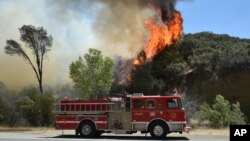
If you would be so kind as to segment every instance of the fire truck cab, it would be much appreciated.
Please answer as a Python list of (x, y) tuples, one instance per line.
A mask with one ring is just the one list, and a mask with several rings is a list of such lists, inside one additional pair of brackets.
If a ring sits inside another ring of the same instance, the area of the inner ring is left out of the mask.
[(55, 124), (55, 129), (70, 129), (75, 130), (77, 136), (79, 134), (83, 137), (94, 137), (99, 135), (103, 133), (111, 133), (130, 134), (139, 131), (142, 133), (150, 133), (152, 137), (157, 138), (164, 138), (168, 134), (172, 132), (177, 132), (182, 133), (183, 131), (188, 132), (190, 127), (187, 127), (186, 116), (185, 110), (182, 105), (181, 96), (144, 96), (141, 94), (134, 94), (132, 95), (126, 95), (122, 97), (114, 97), (98, 100), (77, 100), (63, 99), (60, 103), (56, 105), (57, 112)]

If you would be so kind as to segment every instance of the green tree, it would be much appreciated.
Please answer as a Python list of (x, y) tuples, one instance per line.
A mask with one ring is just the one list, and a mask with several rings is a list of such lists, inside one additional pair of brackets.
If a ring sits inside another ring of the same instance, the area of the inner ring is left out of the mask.
[(241, 112), (240, 103), (238, 102), (234, 103), (236, 104), (232, 104), (232, 111), (230, 113), (231, 116), (230, 121), (231, 124), (243, 124), (247, 121), (245, 121), (246, 119), (246, 115), (245, 117), (244, 113)]
[(43, 88), (42, 84), (43, 80), (42, 78), (43, 74), (43, 61), (47, 54), (49, 52), (52, 45), (52, 37), (51, 35), (47, 35), (47, 31), (42, 27), (37, 28), (31, 25), (23, 25), (20, 29), (19, 27), (20, 34), (20, 38), (25, 44), (27, 48), (31, 49), (32, 52), (34, 57), (35, 63), (33, 62), (32, 61), (27, 53), (19, 43), (12, 39), (6, 41), (5, 52), (7, 54), (12, 55), (16, 55), (20, 56), (31, 65), (32, 68), (35, 73), (37, 79), (39, 84), (39, 88), (41, 92), (43, 92)]
[(211, 126), (212, 127), (216, 128), (225, 127), (229, 126), (231, 124), (245, 124), (246, 122), (246, 118), (244, 114), (245, 113), (241, 113), (239, 101), (235, 104), (230, 104), (228, 100), (225, 100), (223, 96), (219, 95), (217, 95), (214, 102), (211, 106), (208, 104), (206, 102), (201, 105), (200, 110), (196, 112), (196, 118), (200, 121), (208, 120), (210, 122)]
[(102, 92), (106, 92), (110, 90), (112, 83), (114, 80), (113, 66), (114, 64), (113, 60), (111, 58), (107, 57), (104, 58), (99, 50), (90, 48), (88, 53), (85, 54), (83, 58), (81, 57), (76, 61), (72, 62), (70, 65), (70, 69), (69, 74), (70, 72), (70, 77), (73, 81), (74, 82), (74, 86), (81, 91), (81, 98), (84, 99), (89, 99), (91, 96), (97, 99), (99, 94), (100, 95)]

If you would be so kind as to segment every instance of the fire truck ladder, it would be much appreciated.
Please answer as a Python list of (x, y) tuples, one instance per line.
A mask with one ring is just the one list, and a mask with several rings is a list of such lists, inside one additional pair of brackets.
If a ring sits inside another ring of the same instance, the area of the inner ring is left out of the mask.
[(55, 105), (56, 109), (55, 113), (56, 111), (59, 114), (78, 114), (76, 115), (83, 114), (104, 114), (108, 112), (112, 112), (114, 111), (113, 108), (114, 103), (60, 103)]

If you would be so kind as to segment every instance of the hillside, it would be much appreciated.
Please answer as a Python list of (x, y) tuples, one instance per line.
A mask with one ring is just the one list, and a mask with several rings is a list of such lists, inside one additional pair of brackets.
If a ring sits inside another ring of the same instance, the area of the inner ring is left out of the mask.
[(177, 90), (180, 93), (184, 93), (193, 98), (201, 100), (199, 102), (206, 101), (211, 102), (215, 95), (220, 94), (232, 102), (239, 101), (243, 111), (250, 120), (250, 113), (248, 109), (250, 106), (250, 95), (249, 91), (250, 81), (250, 39), (242, 39), (223, 34), (223, 35), (214, 34), (209, 32), (200, 32), (202, 33), (190, 34), (186, 34), (175, 44), (167, 48), (159, 54), (149, 63), (144, 66), (138, 66), (132, 73), (132, 80), (129, 86), (125, 88), (128, 92), (142, 92), (146, 94), (170, 94)]

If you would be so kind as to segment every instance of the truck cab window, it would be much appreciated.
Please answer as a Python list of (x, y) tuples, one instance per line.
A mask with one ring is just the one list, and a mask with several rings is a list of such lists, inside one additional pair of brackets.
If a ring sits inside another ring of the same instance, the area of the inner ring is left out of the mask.
[(144, 100), (133, 100), (133, 108), (144, 108)]
[(147, 108), (155, 108), (155, 100), (147, 100)]
[(169, 99), (171, 100), (167, 100), (167, 104), (168, 108), (171, 108), (169, 109), (174, 108), (178, 108), (178, 103), (177, 99)]

